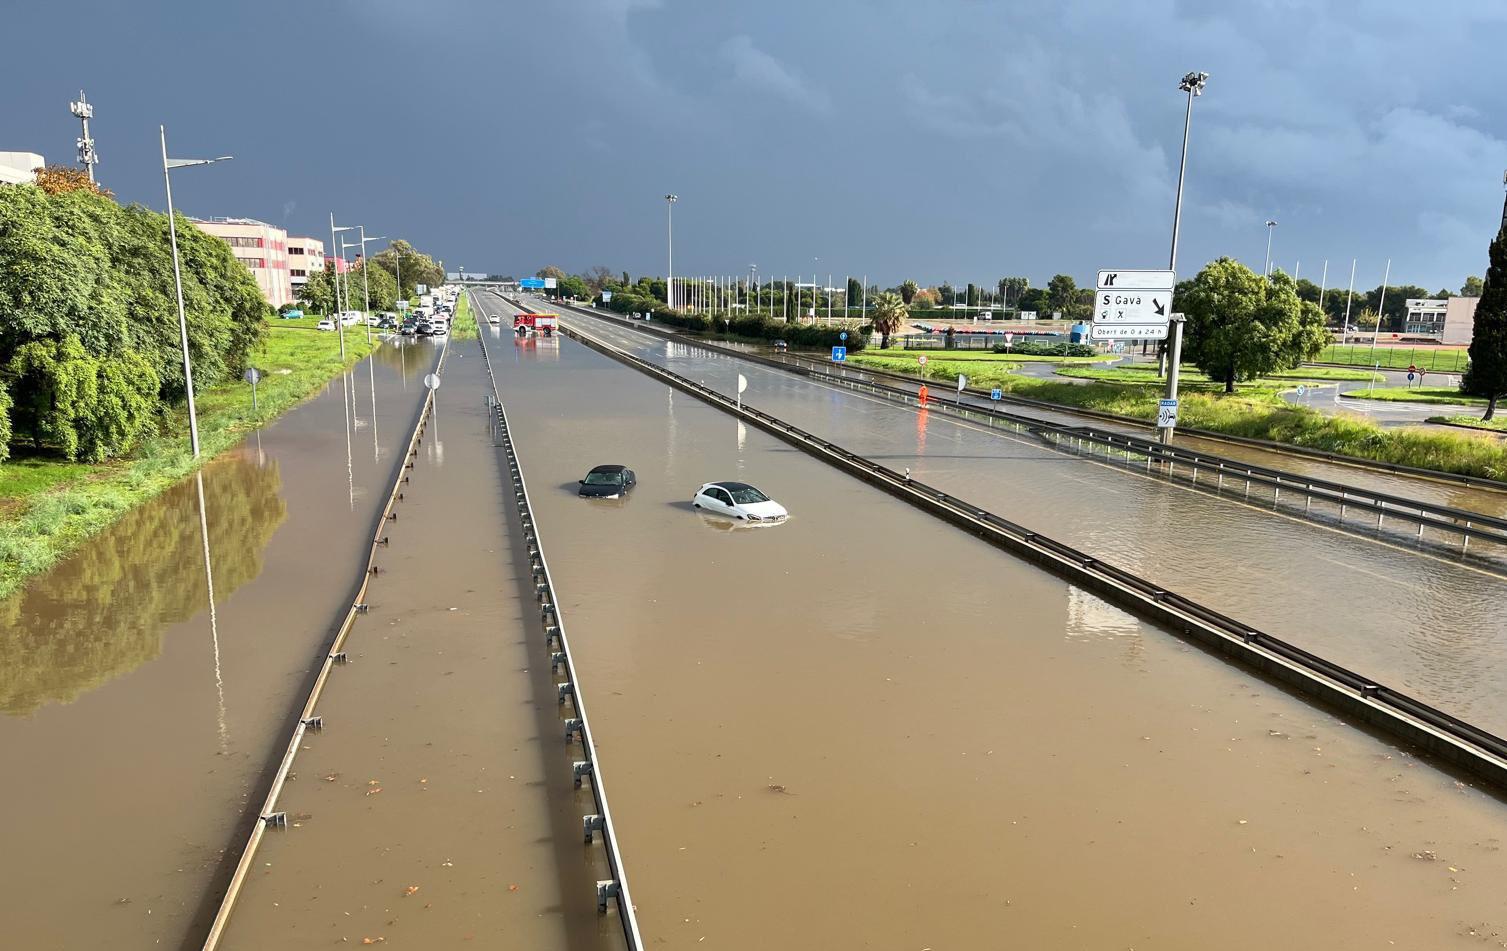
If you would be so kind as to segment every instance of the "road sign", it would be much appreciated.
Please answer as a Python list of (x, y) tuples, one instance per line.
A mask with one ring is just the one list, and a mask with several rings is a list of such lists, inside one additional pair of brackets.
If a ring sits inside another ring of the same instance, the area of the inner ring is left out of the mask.
[(1096, 292), (1096, 301), (1093, 319), (1095, 323), (1165, 324), (1170, 312), (1172, 293), (1171, 288), (1154, 291), (1127, 291), (1101, 290)]
[(996, 387), (991, 390), (991, 400), (998, 401), (1002, 399), (1002, 388)]
[(918, 359), (919, 365), (923, 367), (927, 364), (928, 358), (926, 354), (921, 354)]
[(740, 394), (746, 391), (748, 384), (746, 377), (740, 373), (737, 378), (737, 392)]
[(957, 378), (957, 389), (960, 395), (964, 390), (967, 383), (967, 379), (965, 375), (960, 373)]
[(256, 368), (249, 368), (243, 373), (243, 378), (247, 383), (255, 384), (259, 381), (262, 375), (260, 370)]
[(1412, 382), (1415, 378), (1415, 373), (1412, 369), (1407, 374), (1407, 381)]
[(845, 331), (841, 331), (839, 337), (840, 335), (840, 340), (845, 341), (848, 339), (848, 333)]
[(396, 304), (398, 311), (407, 311), (409, 307), (409, 301), (405, 300), (398, 300)]
[(1123, 270), (1102, 270), (1098, 272), (1090, 339), (1105, 340), (1146, 339), (1167, 339), (1176, 273), (1170, 270)]
[(831, 358), (833, 362), (846, 362), (846, 346), (833, 346)]
[(1166, 339), (1168, 335), (1168, 324), (1095, 324), (1090, 325), (1090, 339)]
[(612, 296), (612, 291), (601, 291), (601, 298), (603, 303), (611, 302)]
[(521, 289), (543, 289), (547, 286), (543, 279), (533, 278), (524, 278), (519, 280), (518, 284)]
[(1157, 427), (1170, 429), (1176, 426), (1178, 415), (1178, 399), (1160, 399), (1158, 407)]
[(1013, 332), (1005, 332), (1004, 337), (1005, 341), (1008, 346), (1012, 342), (1013, 338)]
[(1306, 393), (1306, 388), (1303, 384), (1299, 384), (1296, 389), (1296, 393), (1299, 398), (1303, 397)]
[(441, 383), (441, 379), (437, 374), (431, 373), (425, 376), (423, 381), (426, 387), (431, 390), (437, 390)]
[(1023, 321), (1035, 321), (1038, 317), (1038, 311), (1019, 311), (1019, 318)]
[(1098, 271), (1097, 288), (1102, 291), (1171, 290), (1175, 285), (1175, 272), (1170, 270), (1102, 270)]
[(558, 282), (556, 278), (551, 277), (544, 279), (544, 287), (547, 289), (556, 289), (558, 285)]

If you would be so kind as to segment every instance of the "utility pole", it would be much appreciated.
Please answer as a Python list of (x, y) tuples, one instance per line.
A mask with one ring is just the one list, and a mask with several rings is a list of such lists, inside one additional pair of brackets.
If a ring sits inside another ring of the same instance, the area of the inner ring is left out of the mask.
[(668, 242), (667, 265), (667, 284), (666, 288), (667, 300), (667, 310), (675, 310), (673, 274), (673, 205), (679, 200), (677, 195), (671, 193), (664, 196), (667, 203), (667, 234)]
[(78, 100), (69, 104), (71, 113), (81, 121), (82, 129), (81, 136), (77, 139), (78, 159), (86, 168), (91, 183), (96, 182), (94, 167), (99, 160), (94, 148), (94, 141), (90, 135), (89, 122), (93, 115), (93, 105), (88, 102), (82, 89)]
[[(1180, 80), (1179, 89), (1187, 93), (1187, 101), (1184, 132), (1175, 203), (1174, 220), (1169, 261), (1169, 270), (1176, 272), (1181, 209), (1187, 160), (1192, 105), (1195, 97), (1202, 95), (1209, 75), (1203, 72), (1189, 72)], [(1176, 401), (1178, 393), (1178, 378), (1182, 344), (1183, 320), (1170, 320), (1167, 377), (1165, 398)], [(1174, 427), (1158, 428), (1159, 441), (1170, 445), (1174, 434)]]
[(1266, 254), (1266, 259), (1263, 273), (1263, 277), (1269, 277), (1270, 271), (1272, 238), (1277, 222), (1269, 219), (1265, 222), (1268, 232), (1268, 238)]

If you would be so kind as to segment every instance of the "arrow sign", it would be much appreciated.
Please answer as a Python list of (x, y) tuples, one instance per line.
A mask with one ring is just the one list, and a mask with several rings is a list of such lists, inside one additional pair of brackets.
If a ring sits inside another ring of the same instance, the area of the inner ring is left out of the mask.
[(1153, 296), (1152, 301), (1154, 311), (1157, 316), (1165, 316), (1165, 306), (1161, 300)]
[(1098, 271), (1097, 288), (1101, 290), (1172, 290), (1175, 286), (1175, 272), (1168, 270), (1143, 270), (1114, 269)]
[(1172, 294), (1170, 289), (1154, 291), (1126, 291), (1102, 290), (1097, 292), (1094, 323), (1114, 323), (1165, 324)]

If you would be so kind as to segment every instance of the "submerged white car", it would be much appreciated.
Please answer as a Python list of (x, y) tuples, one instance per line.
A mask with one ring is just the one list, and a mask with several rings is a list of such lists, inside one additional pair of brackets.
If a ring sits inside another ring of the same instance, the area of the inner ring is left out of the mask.
[(774, 523), (784, 521), (788, 516), (787, 510), (751, 485), (739, 482), (715, 482), (702, 485), (697, 491), (692, 500), (693, 507), (706, 512), (725, 516), (738, 520), (753, 523)]

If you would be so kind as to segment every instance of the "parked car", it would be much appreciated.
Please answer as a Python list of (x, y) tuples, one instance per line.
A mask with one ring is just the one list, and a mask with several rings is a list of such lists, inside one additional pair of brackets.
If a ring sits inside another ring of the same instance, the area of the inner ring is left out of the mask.
[(355, 325), (361, 321), (363, 315), (359, 312), (351, 311), (340, 313), (339, 317), (340, 321), (347, 326)]
[(773, 349), (778, 352), (784, 352), (788, 350), (788, 342), (782, 339), (778, 339), (773, 342)]
[(394, 330), (397, 326), (396, 322), (390, 317), (383, 315), (378, 321), (376, 325), (378, 329), (385, 330)]
[(702, 485), (692, 498), (693, 508), (743, 521), (759, 523), (781, 522), (789, 516), (787, 510), (753, 486), (740, 482), (715, 482)]
[(488, 314), (487, 320), (490, 325), (498, 325), (500, 322), (500, 314)]
[(588, 472), (585, 478), (580, 480), (578, 494), (583, 497), (615, 498), (626, 494), (636, 483), (636, 477), (633, 471), (622, 465), (609, 464), (596, 466)]
[(304, 315), (302, 311), (298, 309), (292, 309), (280, 312), (279, 315), (280, 319), (287, 319), (289, 320), (302, 318)]
[(326, 318), (320, 320), (317, 325), (317, 329), (321, 331), (332, 331), (336, 330), (336, 324), (332, 319)]

